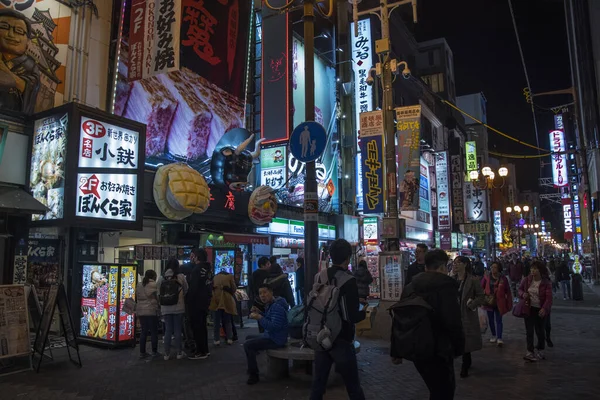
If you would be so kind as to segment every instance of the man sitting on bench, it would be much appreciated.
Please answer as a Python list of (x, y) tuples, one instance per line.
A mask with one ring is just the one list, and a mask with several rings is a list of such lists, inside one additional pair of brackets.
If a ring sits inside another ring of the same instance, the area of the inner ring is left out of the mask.
[(280, 297), (274, 297), (272, 288), (267, 284), (261, 284), (259, 287), (259, 296), (265, 307), (264, 313), (252, 306), (250, 318), (257, 320), (260, 327), (266, 331), (261, 335), (249, 335), (244, 345), (244, 349), (247, 357), (248, 371), (249, 376), (247, 384), (252, 385), (259, 382), (259, 372), (256, 358), (259, 351), (279, 348), (286, 346), (288, 335), (288, 324), (287, 313), (288, 305), (285, 299)]

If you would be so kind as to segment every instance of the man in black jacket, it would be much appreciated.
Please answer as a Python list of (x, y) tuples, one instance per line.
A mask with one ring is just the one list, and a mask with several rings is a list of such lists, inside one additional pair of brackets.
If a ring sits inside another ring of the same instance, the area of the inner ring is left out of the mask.
[[(334, 341), (332, 348), (328, 351), (315, 351), (313, 380), (310, 400), (322, 400), (325, 390), (332, 364), (336, 363), (336, 371), (342, 375), (350, 400), (364, 400), (365, 396), (360, 384), (356, 355), (354, 345), (355, 324), (366, 318), (366, 309), (360, 309), (360, 305), (356, 280), (353, 277), (339, 288), (339, 294), (340, 304), (345, 304), (345, 311), (348, 320), (342, 320), (342, 328), (340, 333)], [(336, 239), (330, 246), (330, 254), (332, 265), (327, 271), (328, 279), (332, 283), (337, 272), (349, 273), (348, 267), (352, 253), (352, 246), (345, 239)]]
[(192, 251), (190, 258), (190, 262), (194, 264), (189, 283), (189, 290), (186, 299), (188, 313), (196, 347), (195, 354), (188, 358), (196, 360), (207, 358), (209, 354), (208, 345), (207, 316), (212, 294), (212, 283), (213, 273), (211, 264), (207, 260), (207, 252), (203, 249), (197, 248)]
[(425, 268), (425, 256), (428, 250), (428, 246), (423, 243), (418, 243), (415, 252), (416, 261), (408, 266), (404, 284), (405, 288), (409, 284), (410, 284), (413, 278), (420, 273), (424, 272)]
[(448, 276), (446, 267), (449, 258), (445, 251), (436, 249), (427, 253), (425, 257), (425, 272), (415, 277), (410, 285), (405, 288), (402, 297), (407, 297), (414, 293), (422, 297), (433, 309), (431, 316), (432, 328), (436, 343), (436, 353), (433, 359), (414, 362), (415, 366), (429, 389), (430, 393), (430, 399), (450, 400), (454, 398), (455, 387), (454, 358), (463, 354), (465, 341), (461, 319), (461, 312), (458, 300), (458, 284), (456, 280)]

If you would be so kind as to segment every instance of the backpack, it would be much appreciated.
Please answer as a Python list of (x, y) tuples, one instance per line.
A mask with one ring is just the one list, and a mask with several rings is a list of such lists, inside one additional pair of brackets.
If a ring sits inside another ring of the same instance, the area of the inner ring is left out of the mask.
[(326, 351), (331, 349), (335, 340), (340, 333), (342, 328), (342, 321), (348, 320), (345, 300), (339, 296), (340, 287), (350, 280), (355, 279), (351, 274), (340, 271), (336, 272), (333, 282), (328, 281), (327, 269), (323, 269), (320, 273), (316, 275), (313, 287), (308, 297), (307, 302), (305, 320), (303, 328), (304, 335), (304, 342), (311, 348), (316, 351)]
[(181, 285), (178, 280), (177, 276), (172, 276), (168, 277), (165, 277), (162, 283), (161, 282), (159, 297), (161, 306), (172, 306), (178, 304), (179, 299), (179, 295), (182, 289)]
[(288, 313), (288, 326), (289, 336), (294, 339), (303, 339), (303, 328), (305, 316), (305, 309), (304, 305), (297, 305), (291, 309)]
[(391, 356), (395, 358), (400, 358), (412, 361), (427, 360), (433, 358), (435, 354), (436, 343), (432, 326), (432, 317), (433, 309), (422, 297), (414, 293), (409, 296), (409, 297), (402, 299), (390, 307), (388, 310), (392, 319), (391, 350)]

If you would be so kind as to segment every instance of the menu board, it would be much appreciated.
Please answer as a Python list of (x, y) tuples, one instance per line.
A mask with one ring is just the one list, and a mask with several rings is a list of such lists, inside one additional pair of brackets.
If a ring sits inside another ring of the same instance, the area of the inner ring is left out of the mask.
[(121, 266), (120, 297), (119, 337), (119, 341), (124, 341), (134, 339), (134, 333), (135, 323), (133, 315), (125, 313), (122, 309), (126, 299), (130, 298), (135, 299), (136, 281), (136, 270), (135, 266)]
[[(81, 315), (80, 332), (80, 336), (84, 337), (115, 341), (114, 323), (116, 311), (116, 285), (118, 268), (104, 265), (83, 265), (82, 281)], [(112, 333), (109, 325), (110, 321), (113, 328)]]
[(30, 343), (28, 317), (27, 300), (25, 293), (25, 289), (23, 285), (2, 285), (0, 288), (0, 359), (7, 357), (11, 357), (30, 354), (31, 349)]
[(41, 356), (43, 354), (46, 344), (56, 305), (59, 289), (59, 285), (52, 285), (50, 288), (44, 301), (44, 306), (42, 314), (41, 321), (36, 329), (36, 336), (34, 344), (34, 351), (38, 352)]

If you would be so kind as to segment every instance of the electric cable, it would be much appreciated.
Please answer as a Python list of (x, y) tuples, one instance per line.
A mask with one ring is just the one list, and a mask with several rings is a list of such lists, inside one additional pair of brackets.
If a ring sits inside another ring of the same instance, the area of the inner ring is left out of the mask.
[(496, 152), (492, 151), (488, 151), (489, 154), (492, 155), (505, 158), (524, 159), (534, 159), (551, 156), (551, 153), (548, 153), (536, 155), (515, 155), (503, 153)]
[(334, 6), (333, 0), (329, 0), (329, 11), (325, 12), (319, 1), (316, 3), (318, 11), (326, 18), (330, 18), (333, 14)]

